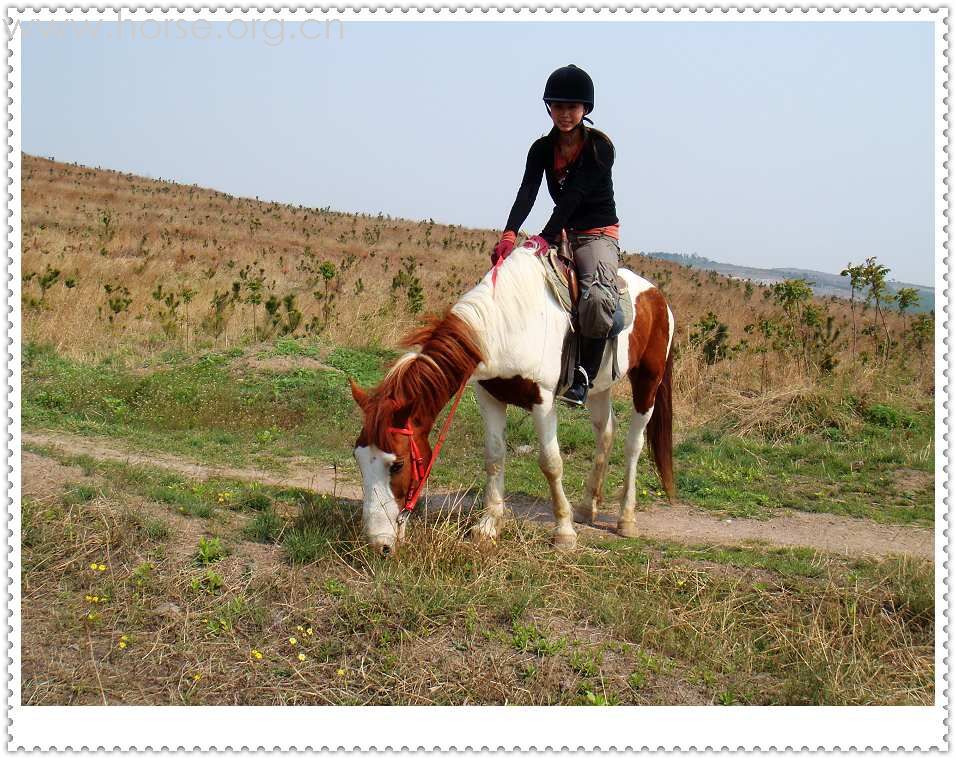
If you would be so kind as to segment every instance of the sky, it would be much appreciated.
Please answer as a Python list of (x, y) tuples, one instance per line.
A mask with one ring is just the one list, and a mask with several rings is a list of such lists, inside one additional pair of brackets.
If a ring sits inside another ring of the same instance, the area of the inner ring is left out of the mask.
[[(589, 72), (595, 83), (594, 125), (610, 135), (617, 150), (612, 175), (624, 249), (692, 253), (728, 263), (766, 267), (792, 266), (836, 272), (873, 254), (892, 270), (889, 278), (932, 286), (934, 279), (934, 42), (932, 22), (666, 22), (643, 20), (582, 22), (416, 22), (356, 21), (301, 27), (298, 21), (181, 27), (105, 22), (97, 29), (33, 23), (22, 26), (22, 149), (30, 154), (210, 187), (233, 195), (501, 230), (515, 199), (529, 145), (552, 127), (540, 97), (550, 71), (572, 62)], [(544, 182), (524, 230), (536, 235), (554, 208)]]

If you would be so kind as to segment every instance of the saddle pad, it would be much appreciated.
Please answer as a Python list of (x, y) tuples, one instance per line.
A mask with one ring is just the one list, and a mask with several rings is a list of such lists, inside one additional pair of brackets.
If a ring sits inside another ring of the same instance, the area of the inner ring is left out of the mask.
[(555, 253), (550, 250), (547, 255), (539, 255), (538, 257), (541, 262), (545, 272), (545, 277), (549, 287), (566, 312), (570, 314), (573, 310), (573, 306), (569, 288), (569, 284), (562, 271), (555, 257)]
[[(552, 248), (547, 255), (538, 255), (545, 272), (546, 282), (558, 301), (567, 313), (573, 315), (573, 305), (568, 282), (563, 273), (562, 268), (557, 261), (555, 252)], [(618, 275), (615, 280), (620, 295), (612, 329), (608, 337), (613, 338), (632, 323), (634, 318), (634, 305), (630, 298), (625, 280)]]

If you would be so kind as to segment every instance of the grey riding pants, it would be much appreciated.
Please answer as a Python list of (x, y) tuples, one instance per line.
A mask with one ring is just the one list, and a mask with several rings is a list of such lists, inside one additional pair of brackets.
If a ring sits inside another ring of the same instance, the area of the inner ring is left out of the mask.
[(578, 305), (578, 320), (582, 335), (593, 338), (605, 338), (613, 326), (613, 316), (618, 303), (618, 292), (616, 284), (616, 275), (621, 255), (618, 241), (606, 235), (587, 235), (568, 232), (568, 239), (573, 252), (580, 288), (580, 299)]

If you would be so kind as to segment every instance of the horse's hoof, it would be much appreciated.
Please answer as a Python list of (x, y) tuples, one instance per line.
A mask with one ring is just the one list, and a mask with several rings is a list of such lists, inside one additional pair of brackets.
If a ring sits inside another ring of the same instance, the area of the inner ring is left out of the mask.
[(629, 538), (634, 538), (639, 537), (639, 532), (635, 521), (619, 521), (617, 528), (617, 534), (622, 537)]
[(595, 512), (593, 509), (582, 507), (574, 508), (573, 518), (576, 523), (589, 525), (593, 523), (596, 516)]
[(476, 527), (469, 532), (469, 537), (472, 543), (479, 546), (485, 546), (494, 545), (496, 541), (495, 536), (490, 535)]
[(497, 552), (498, 546), (496, 540), (479, 534), (473, 530), (470, 534), (470, 543), (474, 550), (483, 555), (491, 555)]
[(576, 547), (577, 535), (573, 532), (569, 534), (565, 533), (555, 533), (552, 537), (552, 542), (555, 549), (561, 551), (568, 551), (572, 550)]
[(495, 545), (498, 533), (498, 524), (493, 518), (487, 517), (483, 517), (471, 530), (470, 535), (472, 542), (481, 545)]

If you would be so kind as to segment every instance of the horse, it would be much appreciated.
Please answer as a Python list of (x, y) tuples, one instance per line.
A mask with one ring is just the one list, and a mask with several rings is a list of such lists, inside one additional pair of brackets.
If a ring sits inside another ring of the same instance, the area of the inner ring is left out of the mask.
[[(573, 510), (564, 491), (555, 399), (561, 372), (561, 348), (571, 324), (568, 315), (546, 283), (544, 269), (533, 244), (524, 244), (459, 298), (442, 317), (433, 317), (401, 340), (402, 347), (420, 346), (398, 358), (379, 385), (368, 392), (349, 378), (352, 395), (362, 412), (363, 423), (353, 451), (361, 472), (363, 488), (363, 534), (373, 551), (387, 557), (404, 537), (408, 504), (413, 506), (433, 459), (429, 436), (440, 411), (469, 384), (473, 385), (484, 424), (485, 485), (482, 512), (470, 535), (478, 542), (495, 541), (504, 521), (504, 478), (506, 407), (510, 404), (530, 411), (539, 443), (539, 465), (549, 485), (555, 523), (551, 541), (557, 550), (572, 550), (577, 543), (573, 522), (592, 524), (601, 505), (614, 428), (611, 349), (607, 352), (586, 401), (595, 435), (596, 452), (582, 501)], [(632, 391), (633, 408), (625, 448), (626, 469), (616, 533), (636, 538), (636, 468), (646, 435), (660, 480), (669, 500), (674, 496), (672, 453), (672, 342), (676, 320), (660, 289), (627, 268), (618, 269), (634, 305), (634, 321), (620, 333), (616, 344), (618, 367), (625, 367)]]

